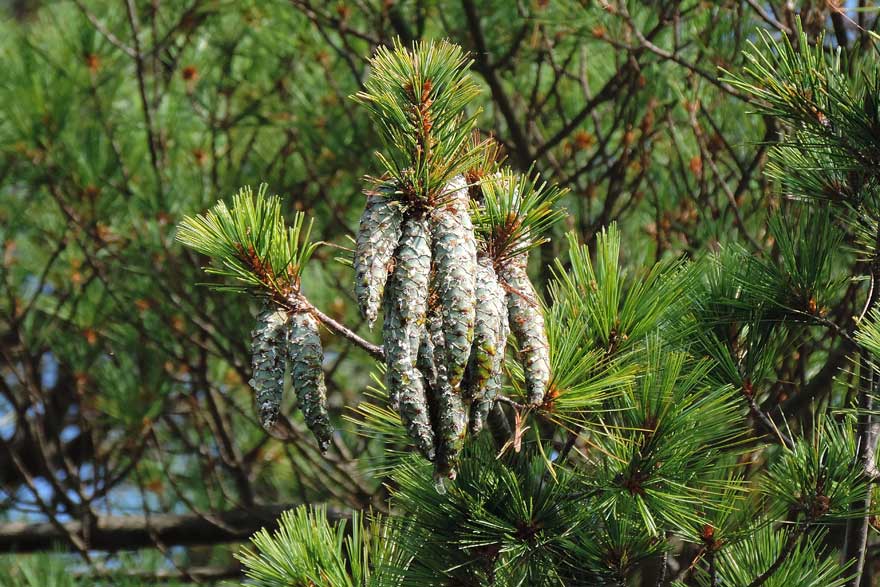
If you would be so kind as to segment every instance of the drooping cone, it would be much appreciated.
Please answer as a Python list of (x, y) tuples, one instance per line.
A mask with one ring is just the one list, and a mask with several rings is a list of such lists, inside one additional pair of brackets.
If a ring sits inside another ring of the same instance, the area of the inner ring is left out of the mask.
[(510, 426), (508, 418), (499, 402), (495, 401), (488, 413), (486, 420), (496, 446), (502, 448), (513, 435), (513, 431)]
[(445, 343), (442, 320), (439, 307), (435, 305), (428, 309), (426, 328), (419, 352), (418, 365), (425, 378), (433, 425), (436, 452), (435, 469), (437, 475), (454, 479), (456, 475), (455, 469), (463, 444), (465, 428), (466, 414), (460, 391), (452, 386), (448, 380), (446, 363), (442, 359)]
[(470, 353), (474, 327), (476, 300), (475, 295), (477, 260), (476, 241), (468, 207), (468, 194), (467, 183), (463, 176), (458, 176), (444, 189), (444, 203), (432, 212), (431, 226), (433, 246), (433, 257), (436, 269), (435, 284), (440, 299), (444, 339), (444, 353), (449, 383), (454, 387), (458, 386), (462, 379)]
[(292, 315), (289, 322), (288, 343), (288, 357), (291, 363), (291, 373), (292, 385), (298, 398), (298, 402), (306, 423), (317, 439), (322, 451), (326, 451), (329, 446), (333, 430), (330, 422), (326, 404), (326, 389), (323, 368), (323, 352), (320, 340), (317, 321), (308, 312), (297, 312)]
[(505, 285), (509, 324), (519, 346), (519, 359), (523, 367), (528, 400), (532, 404), (538, 405), (542, 403), (550, 377), (549, 345), (538, 295), (526, 272), (527, 255), (523, 254), (499, 268), (499, 277)]
[(360, 310), (371, 328), (375, 321), (382, 298), (393, 256), (401, 235), (402, 205), (391, 197), (392, 186), (384, 186), (375, 192), (369, 192), (366, 206), (360, 220), (356, 241), (356, 248), (354, 258), (354, 267), (356, 275), (355, 292)]
[(279, 308), (271, 302), (267, 302), (261, 310), (257, 318), (257, 323), (252, 333), (252, 378), (248, 381), (255, 393), (255, 400), (261, 425), (268, 430), (276, 423), (282, 399), (286, 361), (286, 350), (285, 346), (289, 317), (287, 312)]
[(466, 375), (462, 386), (466, 400), (472, 401), (470, 429), (475, 434), (481, 429), (491, 403), (484, 400), (490, 380), (497, 375), (500, 379), (503, 364), (504, 352), (508, 331), (508, 314), (505, 292), (499, 283), (491, 261), (488, 257), (480, 256), (478, 260), (476, 291), (477, 303), (473, 345)]
[(474, 400), (470, 413), (469, 430), (472, 435), (476, 435), (481, 431), (487, 420), (493, 408), (499, 407), (496, 400), (501, 393), (503, 385), (503, 362), (504, 358), (503, 353), (499, 353), (497, 369), (487, 383), (483, 395), (479, 398)]
[(383, 345), (385, 350), (387, 386), (391, 405), (397, 404), (397, 408), (410, 436), (424, 456), (430, 460), (435, 459), (434, 437), (430, 422), (426, 392), (422, 376), (416, 364), (424, 329), (431, 261), (430, 239), (427, 222), (424, 218), (409, 218), (404, 221), (400, 240), (395, 256), (394, 270), (386, 285), (384, 299)]

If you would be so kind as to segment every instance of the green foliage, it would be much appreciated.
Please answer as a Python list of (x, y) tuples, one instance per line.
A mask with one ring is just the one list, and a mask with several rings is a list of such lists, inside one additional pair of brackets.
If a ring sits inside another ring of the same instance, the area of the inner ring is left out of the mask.
[(877, 98), (880, 87), (880, 73), (869, 61), (858, 56), (843, 57), (840, 51), (826, 50), (823, 36), (813, 40), (808, 38), (799, 21), (795, 39), (784, 36), (777, 39), (762, 31), (759, 45), (752, 44), (746, 55), (748, 63), (740, 72), (728, 75), (730, 83), (755, 97), (762, 111), (792, 125), (792, 129), (771, 152), (768, 175), (778, 180), (785, 191), (796, 197), (828, 200), (837, 205), (856, 208), (867, 204), (868, 211), (876, 215), (877, 163), (880, 159), (880, 103)]
[(281, 214), (281, 199), (277, 196), (266, 197), (267, 186), (263, 184), (255, 197), (248, 186), (233, 196), (233, 204), (231, 209), (221, 200), (206, 214), (186, 218), (181, 222), (176, 238), (184, 245), (212, 258), (218, 266), (208, 268), (206, 272), (237, 280), (241, 285), (214, 285), (216, 289), (231, 291), (262, 288), (283, 297), (299, 290), (301, 273), (318, 244), (309, 242), (312, 222), (305, 223), (305, 214), (296, 213), (291, 226), (287, 226)]
[(487, 442), (474, 442), (469, 445), (462, 460), (457, 479), (439, 493), (431, 480), (430, 469), (411, 459), (397, 471), (394, 477), (397, 487), (392, 500), (408, 514), (413, 523), (398, 538), (404, 549), (412, 553), (412, 560), (407, 570), (404, 585), (470, 585), (493, 584), (500, 586), (527, 585), (568, 585), (565, 578), (573, 572), (571, 550), (589, 512), (576, 496), (576, 478), (564, 471), (555, 480), (548, 475), (543, 458), (532, 449), (497, 459), (493, 449)]
[(383, 574), (396, 555), (398, 547), (389, 534), (392, 524), (386, 524), (378, 515), (367, 521), (362, 514), (355, 513), (350, 521), (329, 522), (325, 508), (309, 508), (304, 506), (283, 513), (279, 520), (279, 527), (271, 533), (264, 529), (251, 538), (253, 549), (245, 548), (239, 555), (248, 579), (247, 584), (256, 587), (307, 587), (318, 585), (349, 587), (388, 586), (397, 584), (391, 576)]
[[(713, 496), (743, 487), (733, 476), (736, 452), (746, 437), (733, 388), (711, 383), (707, 378), (711, 365), (708, 361), (691, 362), (684, 354), (665, 350), (658, 339), (648, 341), (645, 361), (635, 386), (614, 400), (612, 411), (602, 420), (609, 432), (595, 435), (596, 451), (592, 453), (596, 469), (596, 484), (606, 489), (600, 504), (610, 518), (626, 510), (637, 512), (649, 535), (661, 535), (663, 528), (683, 528), (708, 522), (701, 516), (713, 504)], [(689, 439), (686, 443), (680, 441), (683, 435)]]
[(376, 473), (390, 473), (410, 454), (411, 440), (401, 420), (399, 413), (389, 406), (387, 385), (385, 381), (383, 364), (378, 373), (371, 373), (373, 384), (365, 391), (363, 399), (346, 414), (345, 418), (357, 426), (358, 433), (382, 448), (374, 455), (364, 458), (363, 464)]
[(701, 278), (689, 294), (691, 301), (690, 329), (700, 352), (716, 360), (715, 372), (720, 381), (747, 387), (760, 385), (776, 368), (776, 358), (785, 344), (793, 344), (807, 336), (806, 326), (827, 325), (827, 310), (834, 304), (848, 278), (838, 271), (843, 245), (844, 234), (832, 220), (831, 210), (826, 206), (808, 207), (802, 204), (793, 204), (788, 213), (770, 217), (768, 227), (776, 248), (769, 254), (754, 255), (736, 245), (727, 246), (702, 260), (697, 271)]
[(761, 487), (762, 492), (771, 498), (771, 511), (777, 519), (788, 518), (793, 521), (803, 521), (807, 523), (826, 522), (832, 520), (863, 515), (858, 504), (863, 502), (869, 485), (862, 471), (852, 466), (853, 457), (856, 453), (856, 440), (850, 421), (837, 422), (830, 418), (818, 423), (810, 438), (799, 438), (791, 449), (786, 449), (770, 465)]
[[(880, 309), (861, 317), (880, 240), (878, 73), (870, 36), (845, 21), (843, 39), (817, 34), (835, 16), (823, 2), (801, 2), (804, 26), (786, 35), (791, 3), (765, 14), (766, 3), (616, 2), (311, 3), (307, 2), (95, 2), (50, 2), (25, 23), (0, 22), (0, 100), (5, 106), (0, 122), (0, 367), (3, 453), (39, 458), (34, 468), (3, 470), (3, 502), (29, 519), (126, 513), (215, 512), (254, 503), (328, 503), (286, 514), (277, 532), (262, 531), (242, 557), (253, 585), (601, 585), (652, 584), (651, 570), (667, 554), (684, 574), (683, 586), (749, 585), (770, 569), (765, 585), (843, 585), (838, 541), (847, 520), (863, 520), (866, 481), (856, 454), (865, 447), (857, 432), (871, 411), (851, 409), (867, 388), (864, 368), (880, 354)], [(361, 179), (375, 163), (363, 155), (381, 146), (379, 179), (399, 183), (395, 197), (417, 207), (442, 205), (448, 180), (461, 172), (486, 201), (473, 215), (501, 261), (531, 249), (535, 284), (545, 284), (552, 381), (545, 405), (524, 407), (522, 371), (509, 350), (502, 402), (503, 424), (467, 444), (457, 480), (437, 488), (429, 466), (410, 457), (411, 444), (380, 383), (363, 397), (371, 364), (341, 338), (323, 338), (331, 419), (358, 405), (323, 458), (311, 444), (297, 415), (282, 419), (268, 438), (253, 419), (245, 360), (252, 308), (195, 285), (208, 256), (221, 289), (284, 297), (297, 291), (307, 262), (310, 300), (367, 338), (346, 293), (352, 277), (310, 241), (312, 222), (323, 241), (343, 242), (361, 208)], [(72, 586), (86, 583), (65, 570), (87, 566), (55, 554), (44, 560), (19, 557), (0, 571), (0, 587)], [(168, 549), (157, 568), (229, 561), (220, 546)], [(205, 214), (184, 219), (175, 244), (173, 226), (229, 189), (264, 180), (285, 198), (244, 191)], [(330, 523), (326, 511), (358, 510), (367, 504), (388, 509), (388, 517)], [(376, 134), (346, 97), (351, 95), (375, 118)], [(154, 568), (140, 555), (110, 563)], [(514, 168), (498, 174), (498, 147)], [(730, 74), (720, 81), (712, 68), (720, 63)], [(775, 31), (755, 38), (755, 23)]]
[(537, 173), (519, 174), (507, 169), (484, 177), (479, 185), (481, 191), (480, 202), (472, 200), (475, 231), (488, 254), (498, 263), (505, 263), (549, 241), (548, 232), (564, 215), (564, 211), (554, 206), (566, 191), (541, 180)]
[[(784, 529), (776, 530), (769, 524), (757, 525), (749, 538), (731, 543), (717, 555), (717, 584), (741, 585), (748, 586), (782, 557), (782, 562), (763, 584), (768, 587), (842, 587), (848, 579), (847, 567), (842, 565), (832, 556), (824, 553), (825, 532), (818, 532), (792, 545), (787, 544), (788, 532)], [(702, 587), (709, 587), (712, 583), (711, 575), (704, 571), (697, 574), (698, 584)], [(675, 583), (675, 587), (681, 587), (684, 583)], [(783, 552), (788, 547), (790, 551)]]
[(392, 48), (379, 47), (371, 61), (371, 72), (364, 84), (365, 89), (352, 96), (371, 113), (384, 141), (387, 153), (378, 155), (384, 169), (402, 189), (404, 198), (432, 202), (443, 199), (442, 190), (452, 177), (479, 164), (483, 156), (484, 143), (471, 144), (471, 138), (477, 117), (465, 115), (465, 108), (480, 92), (468, 71), (470, 64), (461, 48), (449, 42), (418, 42), (409, 51), (398, 39)]
[(842, 245), (843, 234), (832, 221), (831, 209), (825, 207), (793, 209), (787, 214), (772, 217), (768, 222), (770, 231), (778, 248), (778, 260), (754, 258), (745, 269), (745, 274), (739, 277), (742, 288), (752, 296), (752, 305), (769, 304), (777, 306), (788, 314), (792, 319), (808, 321), (821, 317), (843, 280), (835, 274), (834, 263)]
[(0, 572), (0, 586), (5, 587), (77, 587), (80, 583), (70, 573), (63, 561), (44, 556), (37, 556), (28, 560), (12, 561), (11, 566), (7, 560), (3, 561), (4, 572)]
[[(155, 582), (128, 575), (128, 569), (122, 568), (96, 573), (83, 572), (79, 573), (71, 572), (76, 563), (70, 556), (60, 552), (55, 554), (13, 555), (0, 557), (0, 587), (148, 587)], [(177, 581), (172, 579), (162, 582), (169, 587), (180, 587), (189, 584), (185, 581)]]
[[(860, 345), (867, 349), (875, 356), (880, 356), (880, 308), (876, 307), (871, 309), (867, 317), (859, 322), (858, 329), (855, 334), (856, 339)], [(875, 368), (880, 368), (880, 366), (875, 366)]]
[[(551, 296), (577, 313), (582, 312), (588, 323), (597, 344), (611, 353), (623, 351), (639, 344), (645, 336), (675, 320), (676, 314), (682, 311), (683, 295), (690, 287), (696, 275), (686, 270), (682, 260), (661, 261), (642, 274), (631, 275), (621, 262), (621, 237), (617, 226), (613, 224), (597, 236), (594, 264), (588, 247), (578, 244), (574, 235), (569, 234), (569, 263), (556, 262), (554, 274), (557, 285), (551, 285)], [(669, 336), (686, 336), (687, 332), (667, 332)]]

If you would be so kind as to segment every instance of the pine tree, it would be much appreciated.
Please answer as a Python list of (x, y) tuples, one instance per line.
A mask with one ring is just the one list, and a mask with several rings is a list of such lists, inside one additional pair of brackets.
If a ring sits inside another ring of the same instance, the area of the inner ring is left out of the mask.
[[(727, 82), (757, 97), (761, 108), (792, 127), (772, 150), (769, 171), (791, 203), (769, 221), (773, 255), (754, 254), (732, 243), (700, 259), (665, 259), (634, 273), (621, 264), (621, 233), (613, 224), (588, 248), (569, 232), (566, 257), (556, 260), (545, 303), (525, 274), (529, 252), (542, 242), (562, 213), (555, 206), (561, 193), (529, 173), (520, 175), (489, 162), (488, 144), (465, 141), (472, 129), (464, 110), (471, 96), (458, 50), (444, 43), (394, 47), (376, 54), (367, 93), (358, 95), (383, 133), (388, 154), (377, 157), (404, 214), (400, 243), (389, 264), (383, 335), (385, 353), (404, 354), (390, 361), (387, 384), (354, 410), (364, 433), (385, 443), (391, 475), (390, 517), (354, 518), (352, 533), (305, 507), (283, 518), (276, 533), (261, 533), (242, 557), (252, 585), (626, 585), (648, 559), (663, 559), (659, 585), (856, 585), (865, 557), (864, 527), (873, 511), (870, 488), (875, 476), (872, 375), (880, 328), (872, 292), (853, 332), (829, 318), (827, 308), (849, 276), (839, 275), (833, 263), (845, 238), (865, 258), (872, 284), (876, 267), (875, 155), (878, 151), (877, 69), (864, 78), (845, 74), (840, 60), (800, 31), (793, 42), (768, 38), (749, 52), (750, 65)], [(465, 312), (460, 296), (477, 295), (430, 287), (444, 258), (429, 249), (438, 236), (422, 228), (423, 262), (413, 266), (406, 223), (438, 222), (434, 210), (458, 210), (441, 194), (454, 174), (466, 178), (470, 209), (482, 262), (469, 269), (496, 293), (480, 293), (472, 358), (464, 381), (475, 380), (478, 392), (449, 378), (449, 323), (447, 314), (427, 315), (453, 300), (452, 312)], [(785, 360), (790, 347), (824, 329), (843, 336), (860, 352), (852, 406), (818, 406), (813, 424), (794, 431), (761, 407), (776, 362)], [(464, 409), (491, 431), (470, 427), (461, 456), (447, 451), (445, 425), (465, 419)], [(183, 225), (184, 243), (215, 238), (189, 219)], [(486, 295), (505, 296), (510, 312), (487, 314)], [(837, 521), (847, 524), (847, 544), (840, 550), (828, 533)], [(670, 556), (691, 560), (675, 577), (665, 577)], [(434, 350), (420, 362), (419, 346), (427, 336)], [(446, 123), (454, 125), (453, 141), (442, 150)], [(421, 287), (418, 293), (401, 290), (401, 281)], [(499, 336), (509, 322), (516, 339)], [(444, 392), (460, 399), (454, 406), (443, 400)], [(485, 385), (497, 378), (502, 382), (489, 393)], [(749, 412), (758, 429), (744, 425)], [(491, 356), (503, 357), (497, 372)], [(765, 473), (749, 474), (759, 462)]]
[(70, 552), (0, 558), (0, 587), (219, 583), (226, 585), (412, 585), (868, 586), (876, 576), (877, 355), (880, 351), (878, 157), (878, 77), (871, 12), (815, 2), (787, 2), (493, 2), (163, 2), (77, 0), (36, 7), (29, 22), (0, 22), (0, 284), (0, 549), (18, 553), (59, 547)]

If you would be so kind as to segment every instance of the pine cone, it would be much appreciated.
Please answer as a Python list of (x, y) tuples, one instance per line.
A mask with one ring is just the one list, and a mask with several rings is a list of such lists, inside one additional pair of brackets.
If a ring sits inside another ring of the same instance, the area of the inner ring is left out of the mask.
[(261, 425), (267, 430), (273, 427), (277, 419), (282, 399), (286, 359), (284, 347), (289, 319), (287, 312), (278, 308), (273, 302), (267, 302), (258, 314), (256, 326), (252, 332), (252, 376), (249, 383), (255, 393), (255, 398)]
[(388, 276), (388, 270), (401, 235), (402, 208), (399, 202), (391, 198), (392, 186), (383, 186), (378, 192), (369, 195), (364, 211), (361, 217), (356, 240), (356, 249), (354, 257), (354, 267), (356, 275), (355, 291), (360, 310), (371, 328), (375, 321)]
[(540, 306), (538, 295), (526, 272), (527, 254), (523, 254), (499, 269), (499, 277), (507, 286), (506, 296), (510, 328), (515, 336), (519, 347), (519, 358), (524, 370), (526, 388), (529, 402), (535, 405), (542, 404), (550, 376), (549, 344), (546, 333), (543, 315)]
[(400, 240), (395, 256), (395, 268), (386, 285), (384, 299), (383, 341), (387, 368), (386, 374), (391, 406), (396, 404), (402, 420), (409, 434), (419, 449), (429, 460), (433, 460), (435, 454), (433, 433), (430, 422), (423, 378), (416, 365), (420, 344), (423, 336), (427, 302), (431, 257), (429, 233), (426, 220), (422, 218), (410, 218), (404, 221)]
[(463, 390), (467, 400), (472, 400), (470, 429), (472, 434), (476, 434), (481, 429), (492, 400), (485, 398), (487, 388), (493, 378), (497, 376), (500, 382), (507, 336), (509, 329), (507, 322), (507, 304), (504, 290), (499, 283), (491, 261), (488, 257), (480, 256), (478, 263), (476, 295), (477, 303), (474, 339)]
[(323, 368), (323, 352), (319, 335), (317, 321), (308, 312), (296, 312), (290, 318), (288, 338), (288, 356), (291, 363), (292, 384), (298, 398), (299, 406), (303, 413), (307, 425), (317, 439), (322, 451), (326, 451), (329, 446), (333, 430), (330, 422), (326, 404), (326, 391)]
[(435, 438), (436, 456), (435, 464), (436, 474), (454, 479), (456, 475), (455, 469), (463, 443), (464, 437), (466, 414), (460, 391), (448, 383), (446, 363), (439, 359), (443, 354), (443, 347), (445, 342), (439, 306), (429, 307), (426, 323), (427, 327), (420, 347), (418, 365), (426, 381)]
[(455, 388), (461, 382), (469, 356), (474, 333), (476, 299), (475, 295), (477, 262), (476, 241), (468, 207), (468, 193), (466, 179), (458, 175), (446, 188), (446, 201), (432, 213), (432, 223), (433, 259), (436, 267), (435, 284), (440, 299), (444, 338), (444, 355), (449, 383)]

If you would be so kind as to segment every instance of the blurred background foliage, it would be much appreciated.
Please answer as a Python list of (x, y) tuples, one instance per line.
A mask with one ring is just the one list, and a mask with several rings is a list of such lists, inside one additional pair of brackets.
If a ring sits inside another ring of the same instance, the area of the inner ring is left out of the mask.
[[(315, 219), (313, 234), (323, 241), (303, 277), (304, 292), (321, 310), (375, 340), (359, 320), (344, 255), (363, 205), (363, 176), (377, 173), (378, 134), (350, 96), (362, 88), (374, 48), (394, 40), (448, 38), (470, 52), (478, 85), (479, 128), (500, 143), (510, 165), (524, 172), (534, 163), (546, 179), (569, 190), (562, 203), (569, 213), (552, 240), (531, 257), (539, 285), (585, 263), (569, 260), (565, 229), (593, 249), (603, 228), (616, 221), (622, 240), (609, 256), (650, 285), (666, 303), (686, 294), (716, 330), (694, 329), (691, 316), (637, 314), (638, 339), (663, 324), (682, 337), (695, 334), (715, 363), (697, 366), (649, 356), (660, 366), (718, 379), (712, 393), (720, 403), (734, 387), (760, 387), (758, 413), (786, 414), (789, 426), (810, 432), (816, 402), (847, 406), (853, 385), (832, 383), (835, 375), (856, 379), (849, 340), (833, 331), (786, 326), (768, 331), (741, 325), (743, 355), (730, 356), (731, 324), (760, 324), (779, 304), (848, 326), (862, 306), (864, 256), (835, 230), (828, 211), (806, 211), (785, 197), (785, 167), (766, 168), (768, 143), (780, 137), (780, 123), (768, 114), (753, 115), (755, 96), (721, 72), (742, 70), (747, 43), (763, 28), (778, 38), (794, 35), (798, 15), (810, 40), (827, 31), (825, 50), (841, 47), (845, 73), (856, 74), (877, 22), (877, 12), (861, 2), (841, 7), (823, 1), (381, 0), (126, 0), (8, 1), (0, 27), (0, 510), (0, 551), (38, 551), (58, 541), (74, 554), (4, 560), (1, 585), (48, 585), (38, 574), (71, 567), (64, 581), (131, 574), (134, 581), (218, 580), (240, 575), (231, 547), (297, 503), (323, 503), (332, 509), (388, 508), (380, 446), (342, 417), (369, 387), (372, 363), (363, 351), (327, 335), (325, 364), (331, 409), (341, 431), (326, 457), (321, 455), (297, 414), (268, 437), (255, 420), (249, 388), (248, 342), (256, 301), (203, 288), (205, 259), (174, 243), (177, 222), (250, 185), (268, 184), (289, 219), (299, 210)], [(676, 274), (673, 258), (699, 256), (713, 252), (705, 280)], [(584, 335), (606, 350), (625, 315)], [(647, 506), (660, 521), (682, 517), (662, 496)], [(747, 301), (730, 302), (744, 282), (758, 284)], [(719, 407), (717, 428), (744, 420)], [(615, 402), (640, 405), (636, 387)], [(613, 484), (617, 471), (605, 469), (597, 483)], [(665, 263), (653, 278), (638, 268)], [(651, 296), (620, 279), (631, 296)], [(600, 506), (614, 510), (615, 494), (607, 494)], [(714, 467), (694, 454), (689, 466)]]

